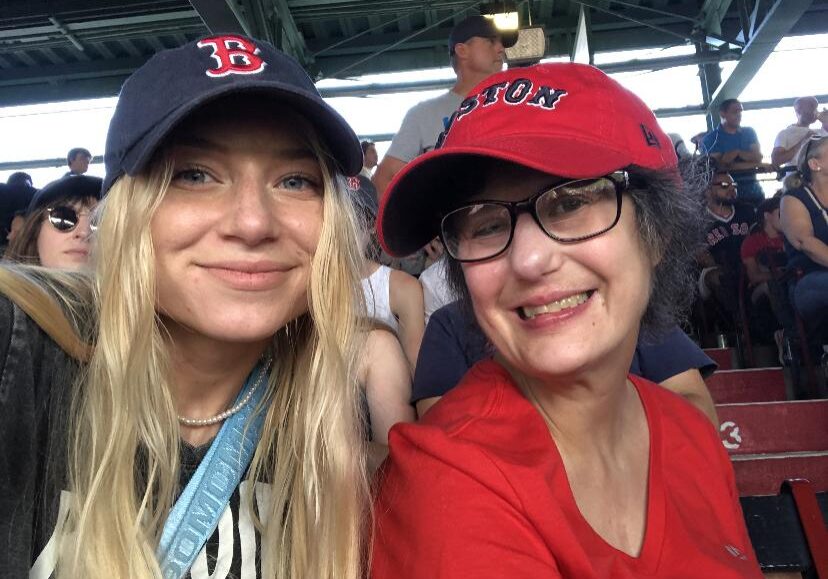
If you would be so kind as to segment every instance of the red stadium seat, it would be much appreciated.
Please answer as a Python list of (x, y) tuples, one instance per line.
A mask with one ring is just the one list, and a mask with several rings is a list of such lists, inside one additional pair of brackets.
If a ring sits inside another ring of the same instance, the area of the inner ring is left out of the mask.
[(787, 399), (784, 375), (782, 368), (763, 368), (757, 369), (720, 370), (716, 372), (705, 381), (715, 403), (720, 404), (783, 401)]
[(740, 496), (771, 495), (776, 494), (783, 481), (794, 478), (804, 478), (810, 480), (816, 493), (828, 491), (828, 451), (824, 452), (775, 454), (769, 455), (738, 455), (732, 457), (732, 463), (735, 471), (737, 487)]
[(727, 404), (716, 406), (720, 424), (720, 436), (725, 447), (733, 455), (802, 452), (828, 452), (828, 400), (748, 403), (744, 404)]
[(707, 348), (703, 350), (718, 366), (720, 370), (730, 370), (734, 368), (734, 360), (735, 350), (732, 348)]

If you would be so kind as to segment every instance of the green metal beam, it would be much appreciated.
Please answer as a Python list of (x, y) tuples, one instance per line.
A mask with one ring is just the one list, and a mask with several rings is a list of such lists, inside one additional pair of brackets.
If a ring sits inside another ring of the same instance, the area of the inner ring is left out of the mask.
[(148, 60), (149, 56), (119, 58), (103, 61), (87, 61), (70, 64), (48, 65), (0, 70), (0, 87), (19, 86), (28, 86), (28, 90), (35, 92), (41, 89), (31, 86), (41, 84), (54, 84), (67, 81), (113, 77), (125, 78)]
[(739, 62), (727, 80), (717, 88), (707, 108), (713, 114), (724, 99), (738, 97), (752, 79), (779, 42), (791, 29), (811, 5), (812, 0), (776, 0), (759, 26), (744, 48)]
[(262, 0), (269, 3), (269, 16), (275, 17), (275, 19), (283, 29), (286, 40), (290, 48), (286, 51), (290, 53), (306, 67), (312, 61), (303, 36), (298, 27), (288, 4), (287, 0)]
[(235, 10), (227, 0), (189, 0), (192, 7), (196, 10), (206, 26), (211, 33), (227, 33), (248, 35), (252, 35), (251, 27), (244, 16), (237, 10)]
[(718, 35), (722, 34), (721, 24), (733, 0), (705, 0), (701, 10), (699, 19), (705, 32), (710, 32)]

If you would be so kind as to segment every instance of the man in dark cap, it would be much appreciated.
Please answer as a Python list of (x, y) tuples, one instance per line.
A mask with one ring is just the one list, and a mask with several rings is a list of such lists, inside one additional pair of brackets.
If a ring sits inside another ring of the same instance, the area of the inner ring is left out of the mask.
[[(459, 22), (451, 31), (448, 44), (450, 60), (458, 79), (452, 89), (436, 97), (420, 102), (408, 111), (386, 154), (376, 170), (372, 180), (380, 197), (392, 179), (405, 165), (416, 157), (432, 149), (439, 135), (443, 131), (450, 116), (458, 107), (470, 89), (487, 77), (501, 70), (505, 61), (505, 48), (514, 45), (515, 38), (504, 39), (491, 20), (479, 15), (473, 15)], [(410, 273), (419, 274), (423, 267), (424, 259), (422, 255), (417, 263), (405, 263), (404, 268)]]

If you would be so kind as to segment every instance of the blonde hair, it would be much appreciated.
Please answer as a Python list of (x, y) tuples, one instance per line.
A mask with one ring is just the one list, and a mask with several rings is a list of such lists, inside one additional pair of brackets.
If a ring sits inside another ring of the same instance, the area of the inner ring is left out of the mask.
[[(57, 577), (161, 578), (155, 552), (162, 528), (178, 490), (180, 433), (169, 382), (168, 342), (155, 310), (155, 264), (150, 222), (171, 180), (170, 162), (156, 161), (148, 176), (123, 177), (111, 188), (101, 213), (97, 245), (92, 252), (97, 272), (85, 297), (93, 303), (92, 355), (75, 388), (69, 439), (69, 487), (73, 496), (67, 528), (73, 540), (62, 540)], [(315, 135), (307, 137), (321, 164), (324, 183), (322, 227), (317, 249), (311, 261), (308, 294), (309, 311), (277, 332), (272, 343), (274, 362), (269, 379), (264, 429), (248, 473), (248, 480), (269, 482), (272, 490), (266, 513), (254, 510), (252, 497), (247, 505), (262, 536), (262, 576), (283, 579), (357, 579), (364, 570), (362, 533), (369, 527), (366, 470), (356, 374), (356, 321), (361, 313), (358, 273), (362, 264), (356, 236), (356, 223), (345, 186), (331, 171)], [(49, 316), (67, 309), (40, 289), (45, 285), (27, 274), (0, 274), (0, 287), (30, 314), (49, 308)], [(74, 344), (81, 360), (88, 355), (74, 314), (48, 332), (63, 346)]]
[(783, 181), (783, 190), (787, 192), (811, 184), (813, 176), (809, 161), (814, 158), (818, 157), (821, 153), (822, 149), (828, 141), (828, 137), (812, 136), (800, 148), (796, 156), (796, 170), (785, 177)]

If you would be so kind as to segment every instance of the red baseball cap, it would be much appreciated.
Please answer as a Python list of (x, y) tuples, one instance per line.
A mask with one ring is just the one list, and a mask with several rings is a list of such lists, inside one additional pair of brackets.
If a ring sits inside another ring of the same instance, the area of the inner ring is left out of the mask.
[(663, 132), (650, 109), (635, 95), (594, 66), (570, 63), (550, 63), (509, 70), (489, 77), (473, 89), (450, 119), (446, 131), (440, 135), (434, 150), (411, 161), (394, 178), (380, 203), (378, 229), (380, 244), (391, 256), (404, 256), (416, 251), (438, 235), (441, 215), (452, 205), (464, 201), (456, 195), (458, 179), (475, 176), (468, 173), (470, 160), (497, 159), (508, 161), (550, 174), (572, 179), (598, 177), (632, 165), (655, 170), (676, 169), (677, 157), (669, 137)]

